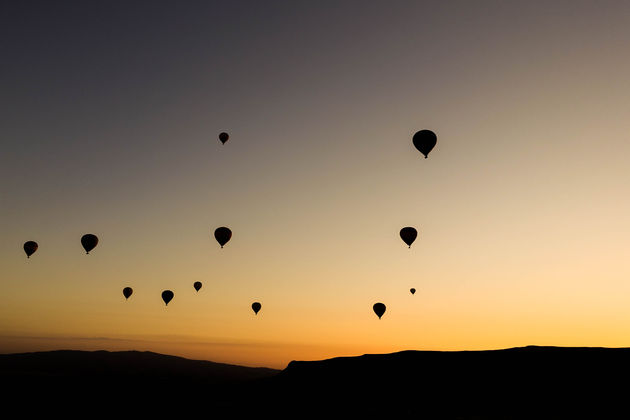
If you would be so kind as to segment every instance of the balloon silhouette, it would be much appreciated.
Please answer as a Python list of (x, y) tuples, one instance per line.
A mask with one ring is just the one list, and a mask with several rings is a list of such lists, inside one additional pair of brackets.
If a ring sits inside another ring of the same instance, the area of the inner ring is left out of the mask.
[(174, 295), (174, 294), (172, 291), (168, 290), (164, 290), (162, 293), (162, 298), (166, 305), (167, 306), (169, 302), (173, 299)]
[(196, 282), (195, 282), (193, 286), (194, 286), (195, 290), (198, 292), (202, 286), (202, 283), (198, 281)]
[(386, 306), (382, 303), (376, 303), (373, 305), (373, 309), (377, 316), (378, 316), (380, 320), (386, 310)]
[(253, 302), (251, 306), (256, 315), (260, 311), (261, 307), (261, 304), (258, 302)]
[(224, 144), (228, 141), (229, 137), (229, 134), (225, 132), (221, 132), (219, 135), (219, 140), (220, 140), (222, 144)]
[(411, 288), (410, 291), (410, 292), (412, 295), (415, 294), (416, 290), (415, 288)]
[(83, 235), (81, 239), (81, 243), (87, 254), (96, 247), (98, 243), (98, 239), (96, 235), (90, 234), (85, 234), (87, 235)]
[(411, 227), (405, 227), (401, 229), (400, 234), (401, 239), (410, 247), (417, 237), (417, 231), (415, 228)]
[(24, 243), (23, 248), (27, 256), (29, 259), (31, 255), (36, 252), (38, 248), (38, 244), (36, 242), (32, 241), (28, 241)]
[(214, 235), (215, 238), (221, 246), (221, 248), (231, 239), (232, 235), (232, 233), (230, 229), (226, 227), (220, 227), (215, 230)]
[(437, 142), (437, 138), (436, 134), (432, 131), (428, 130), (422, 130), (415, 133), (412, 140), (415, 147), (424, 155), (426, 159), (431, 151), (435, 146)]
[(123, 294), (126, 300), (132, 295), (133, 291), (134, 290), (130, 287), (125, 287), (123, 290)]

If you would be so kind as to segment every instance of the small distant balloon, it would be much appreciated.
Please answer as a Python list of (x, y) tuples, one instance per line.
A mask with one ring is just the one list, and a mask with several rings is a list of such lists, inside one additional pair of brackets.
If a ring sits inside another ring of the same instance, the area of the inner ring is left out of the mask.
[(29, 259), (31, 255), (36, 252), (38, 248), (38, 244), (34, 241), (28, 241), (24, 243), (23, 248), (27, 256)]
[(219, 135), (219, 140), (220, 140), (222, 144), (224, 144), (228, 141), (229, 137), (229, 134), (225, 132), (221, 132)]
[(214, 235), (215, 238), (221, 246), (221, 248), (231, 239), (232, 235), (232, 233), (230, 229), (226, 227), (220, 227), (215, 230)]
[(410, 292), (412, 295), (415, 294), (416, 290), (415, 288), (411, 288), (410, 291)]
[(126, 300), (132, 295), (133, 291), (134, 290), (130, 287), (125, 287), (123, 290), (123, 294)]
[(193, 286), (194, 286), (194, 288), (197, 292), (201, 289), (202, 285), (202, 283), (198, 281), (196, 282), (195, 282)]
[(260, 311), (261, 307), (261, 304), (258, 302), (253, 302), (251, 306), (256, 315)]
[(437, 142), (437, 136), (433, 131), (429, 130), (422, 130), (415, 133), (412, 140), (414, 145), (425, 157), (425, 160), (435, 146)]
[(98, 243), (98, 239), (96, 235), (92, 234), (85, 234), (87, 235), (83, 235), (81, 239), (81, 243), (87, 254), (96, 247)]
[(173, 299), (174, 295), (174, 293), (170, 290), (164, 290), (162, 293), (162, 298), (166, 305), (167, 306), (169, 302)]
[(400, 234), (401, 239), (410, 247), (417, 237), (417, 233), (418, 234), (416, 229), (412, 227), (405, 227), (401, 229)]
[(379, 302), (379, 303), (374, 303), (373, 308), (374, 311), (380, 320), (386, 310), (386, 306), (382, 303)]

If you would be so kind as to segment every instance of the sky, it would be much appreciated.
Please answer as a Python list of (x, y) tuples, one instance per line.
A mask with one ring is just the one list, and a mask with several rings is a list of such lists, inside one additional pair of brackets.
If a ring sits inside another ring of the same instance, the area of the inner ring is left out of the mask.
[[(225, 363), (283, 368), (288, 362), (404, 350), (475, 350), (530, 345), (630, 347), (630, 175), (626, 157), (630, 152), (630, 3), (622, 1), (234, 1), (13, 1), (0, 4), (0, 92), (0, 353), (63, 349), (147, 350)], [(410, 138), (420, 129), (434, 130), (439, 141), (427, 160), (414, 148)], [(409, 250), (398, 235), (402, 226), (415, 226), (420, 235)], [(222, 250), (212, 236), (219, 225), (232, 229), (232, 240)], [(86, 256), (79, 239), (88, 232), (100, 237), (97, 248)], [(38, 241), (39, 250), (28, 260), (21, 246), (28, 240)], [(381, 320), (371, 311), (374, 302), (384, 302), (388, 309)], [(159, 296), (167, 288), (176, 295), (167, 308)], [(263, 305), (257, 317), (249, 307), (255, 300)], [(135, 291), (127, 302), (121, 292), (127, 285)], [(224, 146), (217, 137), (224, 130), (231, 136)], [(204, 283), (199, 293), (192, 288), (195, 280)]]

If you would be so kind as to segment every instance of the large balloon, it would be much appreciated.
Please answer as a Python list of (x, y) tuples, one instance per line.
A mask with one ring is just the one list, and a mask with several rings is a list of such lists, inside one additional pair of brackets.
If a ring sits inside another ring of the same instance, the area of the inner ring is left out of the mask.
[(437, 142), (437, 138), (436, 134), (432, 131), (428, 130), (422, 130), (415, 133), (412, 140), (415, 147), (424, 155), (426, 159), (431, 151), (435, 146)]
[(23, 248), (27, 256), (29, 259), (31, 255), (37, 251), (38, 247), (37, 243), (33, 241), (28, 241), (24, 243)]
[(417, 233), (418, 234), (416, 229), (412, 227), (405, 227), (401, 229), (400, 234), (401, 239), (410, 247), (417, 237)]
[(195, 290), (198, 292), (202, 286), (202, 283), (198, 281), (196, 282), (195, 282), (193, 286), (194, 286)]
[(220, 227), (215, 230), (214, 235), (215, 238), (221, 246), (221, 248), (231, 239), (232, 235), (232, 233), (230, 229), (226, 227)]
[(258, 302), (253, 302), (251, 306), (256, 315), (260, 311), (261, 307), (261, 304)]
[(132, 295), (133, 291), (134, 290), (130, 287), (125, 287), (123, 290), (123, 294), (126, 300)]
[(225, 132), (221, 132), (219, 135), (219, 140), (220, 140), (222, 144), (224, 144), (228, 141), (229, 137), (229, 134)]
[(98, 243), (98, 239), (96, 235), (90, 234), (85, 234), (87, 235), (83, 235), (81, 239), (81, 243), (87, 254), (96, 247)]
[(174, 295), (174, 294), (172, 291), (168, 290), (164, 290), (162, 293), (162, 298), (166, 305), (173, 299)]
[(410, 291), (410, 292), (412, 295), (415, 294), (416, 290), (415, 288), (411, 288)]
[(386, 306), (382, 303), (378, 302), (380, 303), (376, 303), (373, 305), (373, 309), (377, 316), (378, 316), (380, 320), (386, 310)]

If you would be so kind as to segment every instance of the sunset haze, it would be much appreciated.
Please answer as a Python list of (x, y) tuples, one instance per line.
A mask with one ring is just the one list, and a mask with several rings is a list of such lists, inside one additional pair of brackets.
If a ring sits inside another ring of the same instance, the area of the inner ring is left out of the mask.
[[(492, 2), (347, 1), (27, 2), (0, 5), (1, 98), (0, 205), (0, 267), (3, 302), (0, 306), (0, 353), (61, 349), (146, 350), (225, 363), (283, 368), (291, 361), (407, 350), (476, 350), (529, 345), (630, 347), (630, 131), (630, 3), (619, 1)], [(412, 135), (423, 128), (436, 132), (438, 141), (427, 160), (413, 147)], [(419, 236), (409, 249), (398, 236), (402, 227), (415, 226)], [(86, 256), (79, 239), (88, 232), (99, 236), (98, 246)], [(234, 234), (222, 250), (212, 234), (222, 225)], [(21, 246), (29, 239), (38, 242), (38, 249), (28, 260)], [(380, 321), (371, 309), (376, 301), (388, 307)], [(175, 293), (167, 307), (159, 294), (167, 288)], [(134, 294), (126, 301), (121, 290), (132, 286)], [(250, 306), (255, 300), (263, 305), (256, 316)], [(229, 132), (229, 140), (221, 145), (219, 132)]]

